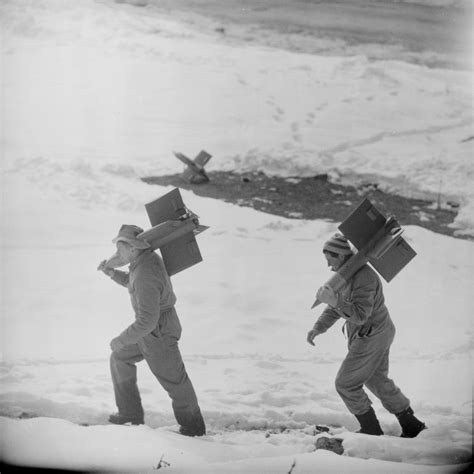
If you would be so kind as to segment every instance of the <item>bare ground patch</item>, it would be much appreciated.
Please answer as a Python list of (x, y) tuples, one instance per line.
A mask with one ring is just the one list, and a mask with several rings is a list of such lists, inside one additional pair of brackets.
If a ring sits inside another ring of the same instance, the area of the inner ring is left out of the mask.
[(141, 178), (145, 182), (152, 185), (173, 186), (193, 191), (196, 195), (218, 199), (241, 206), (250, 207), (260, 211), (288, 218), (312, 220), (321, 219), (337, 222), (344, 220), (363, 198), (368, 198), (386, 215), (394, 215), (402, 225), (417, 225), (442, 234), (456, 237), (454, 228), (449, 227), (457, 215), (456, 207), (438, 206), (436, 202), (417, 199), (412, 199), (397, 195), (386, 193), (379, 189), (376, 183), (359, 187), (345, 186), (329, 182), (326, 175), (319, 175), (312, 177), (297, 177), (285, 178), (266, 175), (262, 172), (240, 173), (221, 171), (208, 172), (210, 181), (202, 184), (191, 184), (185, 181), (177, 174)]

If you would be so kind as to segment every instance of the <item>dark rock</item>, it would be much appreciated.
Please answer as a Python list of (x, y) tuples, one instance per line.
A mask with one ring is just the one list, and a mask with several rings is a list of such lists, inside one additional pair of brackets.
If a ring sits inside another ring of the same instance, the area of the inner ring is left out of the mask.
[(333, 438), (324, 436), (317, 439), (316, 444), (316, 449), (323, 449), (331, 451), (337, 454), (342, 455), (344, 451), (342, 443), (344, 441), (340, 438)]

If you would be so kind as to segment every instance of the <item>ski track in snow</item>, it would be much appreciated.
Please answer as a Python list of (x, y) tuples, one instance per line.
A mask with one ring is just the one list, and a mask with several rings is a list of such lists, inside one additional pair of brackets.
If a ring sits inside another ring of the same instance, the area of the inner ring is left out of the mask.
[(382, 132), (370, 137), (342, 143), (328, 149), (320, 151), (322, 155), (332, 155), (352, 149), (367, 145), (374, 144), (388, 138), (412, 136), (413, 135), (427, 135), (444, 131), (453, 130), (473, 124), (474, 120), (469, 119), (467, 120), (463, 120), (458, 123), (445, 126), (436, 126), (420, 129), (416, 129), (396, 132), (392, 131), (388, 132)]
[[(462, 206), (456, 224), (465, 233), (470, 234), (474, 199), (470, 187), (457, 176), (472, 176), (472, 146), (457, 146), (472, 130), (472, 111), (470, 105), (470, 75), (462, 72), (426, 68), (397, 61), (370, 61), (363, 55), (351, 57), (320, 57), (249, 45), (244, 56), (236, 45), (217, 40), (213, 30), (198, 31), (197, 24), (184, 26), (163, 12), (109, 2), (86, 2), (69, 18), (60, 2), (49, 0), (54, 7), (54, 16), (47, 0), (28, 6), (35, 11), (22, 26), (28, 26), (26, 37), (19, 34), (20, 7), (4, 7), (4, 23), (7, 33), (5, 63), (9, 74), (6, 78), (6, 131), (10, 138), (4, 161), (12, 172), (30, 172), (31, 179), (40, 186), (48, 186), (54, 175), (44, 176), (38, 156), (46, 167), (61, 167), (69, 174), (82, 171), (101, 169), (106, 173), (132, 177), (177, 171), (170, 150), (183, 143), (194, 154), (205, 143), (215, 156), (210, 166), (217, 169), (264, 170), (271, 173), (311, 175), (326, 171), (348, 181), (370, 177), (393, 191), (432, 198), (440, 193), (445, 200), (454, 199)], [(449, 164), (458, 155), (463, 158), (452, 171), (432, 165), (437, 156)], [(27, 74), (19, 74), (30, 69), (37, 82), (37, 89), (28, 90)], [(84, 10), (92, 18), (93, 25), (77, 22)], [(120, 31), (127, 41), (118, 41), (110, 32), (110, 26)], [(410, 174), (414, 160), (420, 160), (424, 167)], [(55, 125), (44, 129), (44, 110), (48, 110), (48, 122)], [(106, 201), (103, 185), (94, 197)], [(78, 73), (76, 64), (82, 60), (86, 73)], [(216, 83), (210, 94), (208, 76)], [(89, 130), (100, 129), (96, 137), (91, 137)], [(46, 104), (45, 99), (55, 95), (57, 100)], [(80, 200), (85, 192), (77, 188), (76, 195)], [(188, 47), (195, 40), (202, 48)], [(405, 143), (406, 137), (413, 137), (409, 147)], [(147, 101), (143, 98), (142, 90), (148, 90)], [(194, 77), (191, 88), (186, 77)], [(456, 138), (449, 130), (463, 135)], [(92, 50), (95, 41), (101, 46)]]

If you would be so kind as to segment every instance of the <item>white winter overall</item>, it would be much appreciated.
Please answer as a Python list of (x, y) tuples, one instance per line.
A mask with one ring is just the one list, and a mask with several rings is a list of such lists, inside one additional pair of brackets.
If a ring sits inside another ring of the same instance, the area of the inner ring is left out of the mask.
[(120, 414), (130, 418), (143, 418), (143, 410), (137, 384), (137, 374), (136, 363), (145, 359), (154, 375), (172, 399), (172, 406), (177, 422), (182, 426), (191, 426), (201, 416), (194, 388), (187, 374), (178, 346), (181, 333), (181, 326), (174, 307), (176, 300), (169, 277), (165, 269), (162, 259), (155, 253), (146, 249), (129, 268), (129, 273), (116, 271), (111, 279), (128, 288), (136, 320), (120, 334), (119, 339), (126, 346), (111, 353), (110, 364), (116, 402)]
[(341, 366), (336, 377), (335, 384), (337, 391), (351, 413), (355, 415), (362, 415), (370, 409), (371, 401), (363, 389), (364, 385), (375, 395), (380, 399), (384, 407), (390, 412), (394, 414), (400, 413), (409, 407), (410, 401), (388, 376), (389, 366), (389, 351), (395, 335), (395, 328), (385, 305), (381, 281), (378, 275), (366, 264), (351, 279), (339, 295), (337, 304), (335, 308), (327, 306), (313, 327), (320, 333), (326, 332), (338, 319), (342, 318), (346, 320), (345, 328), (347, 332), (348, 342), (348, 353)]

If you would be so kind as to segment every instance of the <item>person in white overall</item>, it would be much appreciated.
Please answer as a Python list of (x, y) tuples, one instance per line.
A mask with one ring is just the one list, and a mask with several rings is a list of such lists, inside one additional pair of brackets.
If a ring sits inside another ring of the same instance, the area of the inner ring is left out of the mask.
[[(381, 281), (376, 272), (369, 265), (365, 265), (351, 277), (348, 283), (340, 292), (336, 293), (328, 286), (321, 287), (317, 294), (317, 298), (327, 305), (307, 336), (307, 341), (313, 345), (315, 337), (325, 332), (340, 318), (346, 319), (345, 328), (348, 340), (348, 352), (336, 376), (335, 387), (348, 409), (357, 419), (361, 427), (360, 433), (375, 435), (383, 435), (382, 430), (364, 386), (380, 399), (385, 409), (396, 416), (402, 428), (401, 436), (411, 438), (416, 436), (425, 428), (425, 424), (415, 417), (409, 400), (388, 376), (389, 368), (389, 351), (395, 335), (395, 328), (385, 303)], [(353, 254), (351, 247), (343, 235), (336, 234), (324, 244), (323, 252), (331, 269), (336, 272)]]
[(110, 359), (110, 367), (118, 413), (110, 415), (109, 422), (117, 424), (144, 424), (144, 413), (137, 384), (137, 372), (136, 363), (145, 360), (156, 378), (172, 399), (172, 406), (176, 420), (180, 426), (180, 433), (189, 436), (203, 436), (206, 432), (205, 425), (193, 386), (186, 371), (178, 346), (181, 333), (181, 325), (174, 307), (176, 299), (170, 279), (161, 257), (151, 250), (147, 242), (137, 237), (144, 230), (134, 225), (122, 225), (118, 235), (113, 241), (117, 247), (117, 253), (122, 263), (129, 264), (129, 272), (119, 271), (106, 266), (106, 261), (101, 262), (98, 269), (102, 271), (118, 284), (128, 288), (135, 319), (121, 334), (113, 339), (110, 344), (112, 351)]

